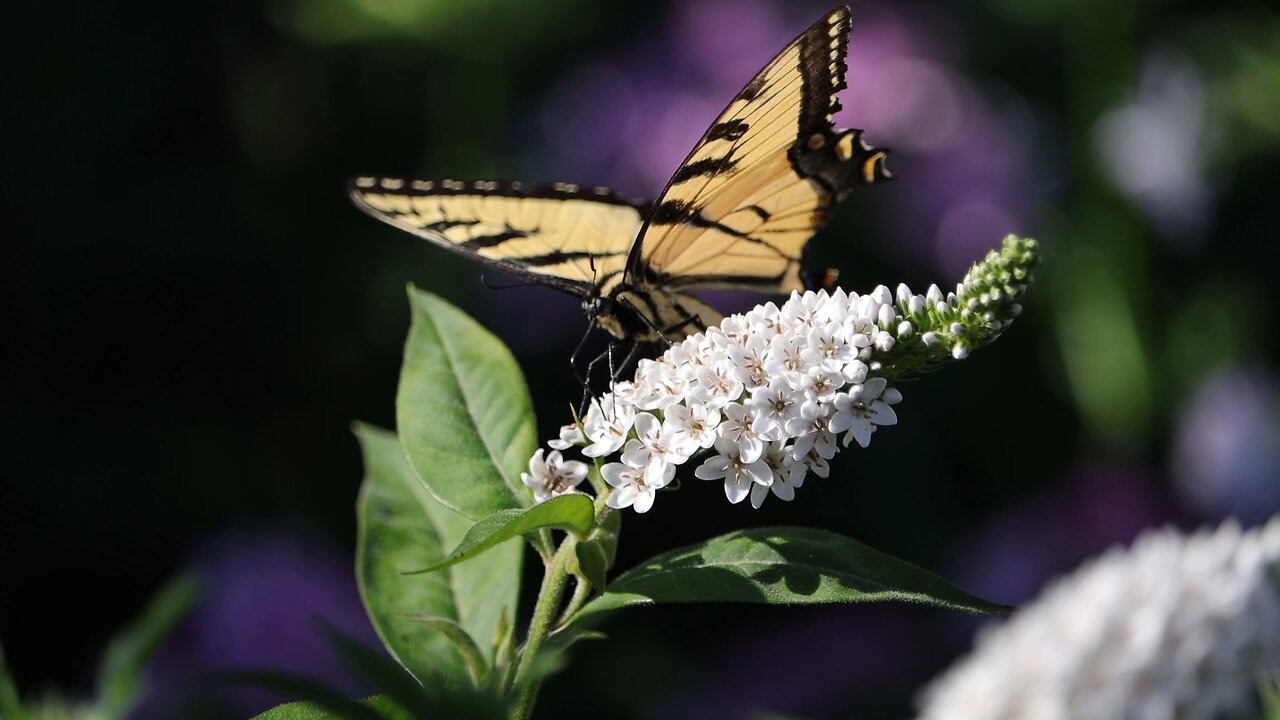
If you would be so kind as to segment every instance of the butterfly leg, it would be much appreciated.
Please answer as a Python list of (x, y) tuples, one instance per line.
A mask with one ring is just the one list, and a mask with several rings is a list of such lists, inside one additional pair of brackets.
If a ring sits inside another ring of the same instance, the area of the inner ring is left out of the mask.
[(595, 360), (589, 363), (585, 374), (579, 371), (579, 360), (594, 327), (594, 324), (589, 324), (586, 331), (583, 335), (570, 357), (569, 362), (571, 368), (579, 382), (585, 388), (589, 388), (589, 383), (590, 369)]
[[(705, 330), (706, 326), (697, 314), (692, 314), (680, 321), (668, 327), (662, 332), (671, 333), (683, 329), (691, 325), (701, 331)], [(665, 341), (666, 339), (660, 331), (659, 335)], [(668, 345), (672, 344), (668, 340)]]
[(599, 354), (588, 363), (586, 368), (585, 377), (580, 376), (580, 380), (583, 386), (583, 395), (579, 410), (579, 417), (583, 417), (589, 404), (593, 394), (590, 383), (590, 379), (595, 367), (603, 360), (607, 359), (608, 365), (611, 369), (611, 379), (612, 377), (612, 352), (616, 342), (611, 341), (604, 352)]
[[(621, 302), (628, 308), (653, 331), (659, 341), (665, 344), (666, 347), (670, 347), (673, 343), (665, 336), (663, 329), (658, 326), (642, 311), (629, 301), (622, 299)], [(673, 326), (677, 329), (682, 326), (687, 320)]]
[(627, 367), (632, 363), (639, 350), (641, 342), (633, 339), (627, 352), (621, 364), (616, 367), (616, 369), (611, 366), (611, 381), (616, 382), (621, 374), (626, 371)]

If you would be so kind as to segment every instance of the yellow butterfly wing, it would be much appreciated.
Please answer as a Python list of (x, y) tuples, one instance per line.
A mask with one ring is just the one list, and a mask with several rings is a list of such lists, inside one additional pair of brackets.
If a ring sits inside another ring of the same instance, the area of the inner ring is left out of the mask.
[(637, 290), (689, 287), (734, 287), (766, 292), (786, 292), (802, 288), (799, 260), (806, 242), (826, 221), (833, 205), (853, 186), (888, 178), (883, 162), (887, 151), (867, 147), (858, 130), (835, 131), (831, 119), (839, 104), (835, 94), (845, 87), (845, 61), (850, 23), (847, 7), (833, 10), (790, 43), (741, 90), (703, 136), (670, 181), (653, 210), (629, 258), (626, 281)]
[(567, 184), (525, 187), (517, 183), (403, 180), (398, 178), (358, 177), (348, 183), (348, 194), (358, 207), (377, 219), (421, 237), (437, 245), (523, 279), (584, 297), (591, 295), (603, 284), (620, 278), (648, 207), (644, 202), (618, 196), (602, 188), (586, 189)]

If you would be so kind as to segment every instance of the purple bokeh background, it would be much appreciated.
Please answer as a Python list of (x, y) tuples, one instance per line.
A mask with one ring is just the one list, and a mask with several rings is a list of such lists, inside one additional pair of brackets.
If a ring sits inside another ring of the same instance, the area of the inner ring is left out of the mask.
[(350, 551), (317, 535), (292, 528), (266, 527), (229, 533), (210, 541), (192, 560), (188, 569), (201, 583), (202, 596), (190, 613), (152, 659), (148, 679), (149, 693), (133, 717), (149, 720), (184, 717), (193, 705), (212, 706), (232, 715), (247, 717), (291, 699), (261, 688), (207, 681), (208, 674), (231, 670), (265, 670), (289, 672), (315, 678), (354, 695), (362, 691), (330, 650), (321, 629), (325, 625), (370, 647), (382, 648), (365, 613), (358, 594)]

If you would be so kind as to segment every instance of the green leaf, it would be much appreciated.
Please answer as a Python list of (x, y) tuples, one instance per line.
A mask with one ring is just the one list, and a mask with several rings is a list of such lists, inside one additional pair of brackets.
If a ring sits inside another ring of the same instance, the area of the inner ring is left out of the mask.
[(110, 718), (124, 718), (139, 689), (141, 675), (147, 660), (189, 610), (199, 596), (199, 585), (193, 577), (178, 577), (167, 584), (155, 595), (141, 615), (129, 626), (117, 634), (110, 642), (104, 653), (99, 669), (97, 706), (104, 716)]
[[(431, 628), (442, 634), (451, 641), (463, 660), (473, 683), (478, 686), (486, 679), (489, 667), (487, 661), (472, 637), (456, 623), (448, 619), (428, 616), (414, 616), (412, 620)], [(502, 628), (498, 628), (500, 636)]]
[(0, 718), (20, 720), (26, 717), (16, 686), (8, 671), (2, 646), (0, 649)]
[(896, 600), (988, 614), (1007, 613), (1011, 608), (982, 600), (959, 589), (926, 570), (877, 551), (852, 539), (819, 529), (782, 527), (739, 531), (662, 554), (616, 578), (605, 594), (587, 604), (574, 620), (605, 610), (658, 603), (739, 602), (770, 604), (808, 604)]
[[(309, 702), (294, 702), (278, 706), (255, 717), (251, 720), (342, 720), (343, 716), (332, 712), (319, 705)], [(386, 698), (376, 696), (365, 700), (360, 703), (378, 712), (388, 720), (416, 720)]]
[(599, 543), (605, 555), (605, 566), (606, 570), (612, 567), (615, 561), (619, 535), (622, 519), (622, 512), (605, 507), (597, 521), (597, 526), (589, 538)]
[(369, 704), (349, 698), (319, 681), (297, 675), (272, 671), (233, 671), (214, 674), (211, 679), (224, 682), (258, 686), (291, 696), (303, 698), (307, 703), (293, 703), (273, 709), (257, 718), (267, 717), (273, 720), (293, 720), (297, 718), (314, 718), (314, 714), (289, 715), (284, 712), (291, 707), (301, 712), (313, 712), (316, 705), (329, 714), (317, 717), (335, 717), (344, 720), (397, 720), (409, 717), (402, 712), (398, 714), (385, 713)]
[(476, 521), (495, 511), (533, 504), (531, 492), (519, 479), (536, 447), (536, 433), (528, 392), (518, 367), (504, 344), (461, 311), (432, 294), (409, 287), (412, 323), (406, 346), (397, 399), (397, 424), (410, 465), (440, 503)]
[[(426, 718), (437, 715), (439, 702), (401, 666), (383, 654), (371, 650), (331, 628), (325, 628), (326, 636), (335, 653), (352, 674), (367, 686), (377, 690), (409, 713), (411, 717)], [(457, 630), (465, 636), (465, 631)]]
[(411, 576), (404, 573), (443, 559), (446, 548), (459, 544), (473, 523), (437, 502), (410, 470), (395, 434), (368, 426), (354, 426), (364, 454), (366, 476), (358, 502), (357, 577), (361, 595), (374, 627), (392, 655), (424, 685), (459, 688), (471, 686), (465, 664), (449, 638), (414, 620), (413, 616), (427, 615), (448, 619), (466, 630), (471, 637), (489, 644), (501, 625), (511, 626), (519, 591), (522, 545), (517, 539), (503, 544), (475, 561), (439, 573)]
[(277, 706), (252, 718), (252, 720), (332, 720), (337, 717), (318, 705), (306, 702), (292, 702)]
[(598, 541), (588, 540), (576, 543), (575, 550), (578, 570), (597, 591), (602, 591), (606, 586), (606, 575), (608, 563), (605, 551)]
[(586, 495), (574, 493), (552, 498), (525, 510), (517, 509), (497, 511), (485, 517), (469, 529), (460, 544), (443, 560), (414, 573), (428, 573), (442, 569), (476, 556), (502, 542), (542, 528), (559, 528), (571, 531), (579, 536), (585, 536), (592, 528), (594, 520), (594, 509), (592, 500)]

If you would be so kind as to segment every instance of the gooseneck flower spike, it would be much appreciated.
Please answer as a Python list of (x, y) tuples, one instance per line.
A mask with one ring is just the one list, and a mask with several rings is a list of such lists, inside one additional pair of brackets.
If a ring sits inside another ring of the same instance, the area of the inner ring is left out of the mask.
[[(853, 442), (866, 448), (876, 431), (897, 423), (895, 407), (904, 397), (893, 383), (950, 361), (959, 360), (998, 337), (1021, 311), (1020, 302), (1039, 258), (1037, 242), (1009, 235), (1001, 247), (973, 266), (953, 292), (944, 294), (935, 284), (921, 295), (900, 284), (895, 292), (882, 285), (865, 296), (843, 290), (795, 293), (780, 307), (771, 302), (726, 318), (719, 324), (669, 347), (659, 358), (640, 360), (633, 380), (614, 383), (609, 392), (592, 401), (580, 427), (568, 424), (549, 445), (558, 452), (577, 446), (587, 458), (613, 459), (599, 470), (609, 489), (608, 506), (645, 512), (652, 506), (656, 491), (671, 484), (678, 466), (700, 459), (693, 475), (703, 480), (720, 481), (731, 504), (748, 499), (758, 509), (769, 495), (790, 501), (810, 473), (826, 478), (831, 458)], [(551, 453), (544, 462), (540, 449), (525, 479), (540, 500), (571, 490), (587, 473), (586, 464)]]

